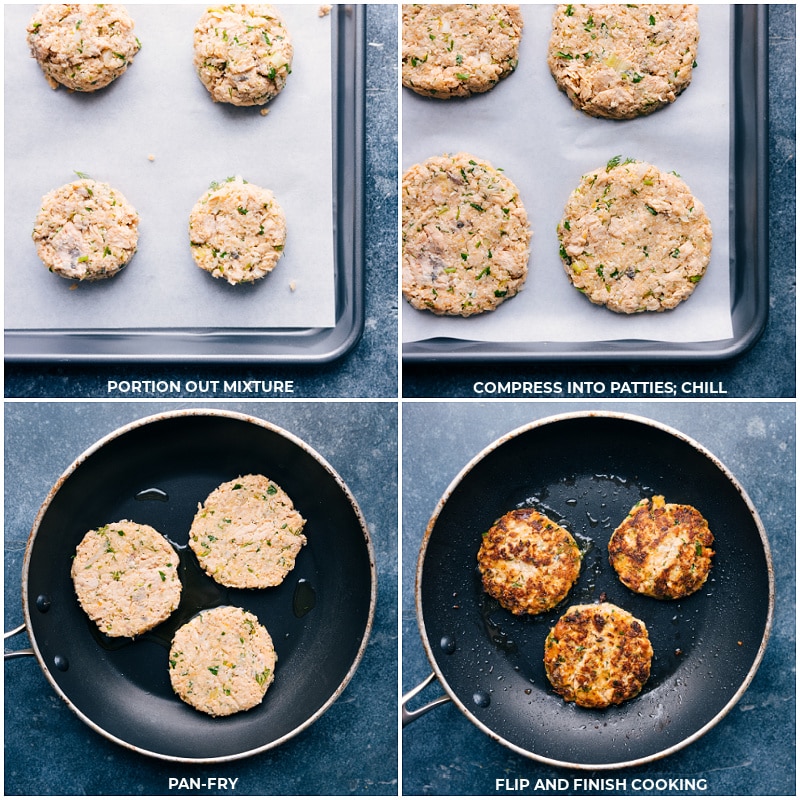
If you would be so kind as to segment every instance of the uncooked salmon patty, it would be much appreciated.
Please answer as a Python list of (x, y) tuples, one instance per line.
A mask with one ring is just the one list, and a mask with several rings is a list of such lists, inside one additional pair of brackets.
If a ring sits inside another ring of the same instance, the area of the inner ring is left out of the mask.
[(50, 271), (67, 279), (92, 281), (115, 276), (130, 260), (137, 250), (139, 217), (135, 209), (119, 191), (104, 183), (84, 177), (51, 191), (44, 196), (34, 224), (32, 236), (40, 259)]
[(495, 522), (484, 535), (478, 553), (478, 562), (484, 590), (500, 602), (503, 607), (515, 614), (537, 614), (552, 608), (565, 598), (579, 576), (581, 565), (581, 554), (575, 540), (567, 530), (534, 509), (524, 508), (510, 511)]
[(616, 119), (629, 119), (651, 113), (674, 101), (691, 82), (699, 38), (698, 7), (694, 5), (561, 4), (554, 11), (548, 54), (548, 64), (558, 86), (569, 96), (575, 107), (592, 116)]
[(178, 606), (182, 587), (178, 575), (178, 555), (164, 536), (152, 527), (126, 520), (121, 520), (87, 532), (76, 549), (71, 569), (71, 575), (79, 603), (85, 612), (105, 635), (116, 637), (132, 637), (150, 630), (169, 617)]
[(303, 531), (305, 520), (295, 508), (291, 499), (277, 484), (262, 475), (246, 475), (218, 486), (198, 508), (190, 530), (189, 543), (203, 569), (217, 582), (230, 587), (243, 588), (263, 588), (279, 585), (294, 567), (296, 557), (307, 541)]
[(545, 641), (544, 664), (547, 676), (555, 691), (567, 701), (586, 708), (602, 708), (623, 703), (639, 694), (649, 677), (653, 652), (645, 624), (626, 611), (613, 604), (605, 602), (599, 604), (577, 605), (570, 607), (551, 630)]
[(251, 5), (232, 4), (209, 7), (194, 28), (194, 65), (200, 79), (215, 101), (241, 106), (264, 105), (281, 92), (291, 71), (293, 48), (291, 38), (278, 11), (271, 5), (259, 4)]
[(451, 4), (447, 5), (411, 4), (402, 7), (402, 84), (421, 95), (445, 99), (486, 92), (517, 68), (518, 50), (523, 28), (523, 20), (518, 5), (477, 4)]
[(213, 183), (192, 209), (189, 220), (189, 233), (192, 256), (196, 264), (215, 278), (222, 278), (231, 284), (251, 283), (264, 277), (274, 269), (283, 254), (287, 235), (285, 213), (271, 191), (247, 182), (239, 176), (219, 183)]
[(169, 657), (169, 674), (173, 690), (186, 703), (211, 716), (226, 716), (249, 709), (261, 703), (266, 692), (274, 677), (277, 656), (269, 633), (254, 615), (240, 608), (229, 606), (223, 606), (201, 612), (177, 630), (172, 641)]
[(466, 153), (431, 158), (410, 168), (402, 178), (402, 292), (407, 301), (415, 308), (441, 315), (460, 315), (465, 317), (493, 310), (520, 291), (527, 275), (531, 233), (526, 212), (516, 186), (504, 173), (487, 162)]
[(615, 530), (608, 544), (610, 562), (624, 585), (638, 593), (661, 599), (678, 599), (694, 593), (706, 582), (712, 563), (714, 537), (706, 520), (697, 509), (689, 505), (666, 504), (663, 496), (657, 495), (651, 499), (645, 498), (633, 507), (626, 518)]
[(27, 29), (27, 39), (32, 55), (38, 62), (52, 88), (62, 85), (74, 91), (91, 92), (105, 87), (125, 72), (141, 47), (134, 33), (134, 23), (123, 6), (115, 4), (48, 4), (39, 8), (30, 20)]
[(557, 228), (563, 266), (572, 284), (592, 302), (619, 313), (658, 312), (674, 308), (692, 294), (705, 274), (711, 257), (712, 229), (703, 205), (677, 174), (665, 172), (645, 162), (615, 157), (602, 167), (585, 174), (569, 199)]

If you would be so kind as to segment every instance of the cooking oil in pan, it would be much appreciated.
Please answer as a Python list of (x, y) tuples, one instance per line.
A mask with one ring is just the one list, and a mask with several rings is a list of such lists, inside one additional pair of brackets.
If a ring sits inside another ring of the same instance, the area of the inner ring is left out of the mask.
[(154, 487), (152, 488), (146, 489), (139, 492), (133, 498), (138, 501), (150, 501), (169, 502), (169, 497), (167, 492)]
[(300, 578), (297, 582), (293, 596), (292, 606), (295, 617), (301, 618), (311, 611), (315, 607), (316, 601), (316, 594), (314, 588), (306, 578)]

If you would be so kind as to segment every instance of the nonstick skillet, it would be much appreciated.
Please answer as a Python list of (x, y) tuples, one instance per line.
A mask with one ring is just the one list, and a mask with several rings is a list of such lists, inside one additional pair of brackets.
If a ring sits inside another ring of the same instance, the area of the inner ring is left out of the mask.
[[(361, 660), (372, 625), (376, 595), (376, 573), (372, 546), (361, 512), (344, 482), (319, 454), (293, 435), (259, 419), (234, 413), (196, 409), (156, 415), (127, 425), (95, 444), (67, 469), (49, 493), (36, 518), (27, 545), (22, 576), (23, 614), (33, 653), (54, 690), (86, 724), (113, 741), (146, 755), (181, 762), (215, 762), (245, 757), (281, 744), (313, 723), (341, 694)], [(233, 590), (218, 585), (201, 570), (187, 545), (189, 528), (198, 504), (219, 484), (246, 473), (264, 473), (286, 491), (306, 519), (307, 544), (298, 556), (295, 568), (280, 586), (262, 590)], [(134, 640), (104, 637), (78, 606), (70, 576), (71, 558), (85, 531), (125, 517), (151, 525), (170, 539), (179, 551), (183, 591), (180, 606), (166, 622)], [(239, 605), (255, 614), (272, 635), (278, 657), (275, 679), (259, 707), (227, 717), (214, 719), (181, 702), (172, 692), (168, 674), (168, 647), (175, 630), (200, 610), (224, 604)]]
[[(424, 648), (434, 671), (430, 678), (403, 698), (404, 724), (449, 699), (482, 731), (519, 754), (556, 766), (595, 770), (634, 766), (668, 755), (696, 740), (723, 718), (744, 692), (760, 664), (770, 631), (774, 600), (774, 581), (768, 539), (752, 503), (729, 470), (706, 449), (678, 431), (650, 420), (619, 413), (587, 412), (548, 418), (511, 432), (479, 453), (452, 482), (437, 506), (424, 535), (417, 566), (415, 605)], [(639, 697), (607, 710), (588, 710), (563, 702), (550, 688), (542, 665), (545, 635), (571, 604), (599, 602), (602, 598), (621, 606), (646, 622), (655, 653), (650, 678)], [(506, 511), (532, 505), (571, 530), (584, 552), (581, 576), (567, 598), (551, 612), (516, 618), (483, 593), (476, 558), (483, 532)], [(680, 601), (661, 601), (637, 595), (622, 585), (608, 562), (607, 545), (612, 532), (639, 499), (661, 493), (670, 502), (693, 504), (707, 519), (716, 538), (713, 568), (704, 588)], [(435, 676), (446, 691), (445, 698), (410, 711), (410, 702)]]

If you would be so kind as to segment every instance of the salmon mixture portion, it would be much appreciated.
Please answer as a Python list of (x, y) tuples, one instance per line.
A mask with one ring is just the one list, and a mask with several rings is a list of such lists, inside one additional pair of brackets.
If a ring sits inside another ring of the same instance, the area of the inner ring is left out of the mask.
[(545, 641), (544, 665), (547, 676), (555, 691), (567, 701), (586, 708), (602, 708), (620, 704), (638, 695), (649, 678), (653, 651), (645, 624), (623, 609), (611, 603), (577, 605), (570, 607), (551, 630)]
[(271, 191), (248, 182), (239, 177), (232, 177), (220, 183), (214, 182), (192, 209), (189, 219), (189, 233), (192, 256), (196, 264), (215, 278), (221, 278), (232, 284), (251, 283), (268, 275), (275, 267), (283, 254), (287, 237), (286, 218), (282, 208)]
[(178, 574), (179, 556), (164, 536), (152, 527), (127, 520), (121, 520), (87, 532), (77, 547), (71, 569), (71, 575), (78, 600), (85, 613), (95, 622), (102, 633), (114, 637), (133, 637), (150, 630), (169, 617), (178, 606), (182, 589)]
[(557, 6), (553, 15), (552, 30), (548, 51), (548, 64), (559, 88), (567, 94), (575, 107), (591, 116), (615, 119), (630, 119), (651, 113), (673, 102), (690, 84), (696, 60), (699, 38), (698, 5), (561, 4)]
[(518, 5), (476, 4), (411, 4), (402, 6), (402, 84), (420, 95), (444, 99), (467, 96), (488, 91), (517, 68), (518, 50), (523, 28), (523, 19)]
[(175, 632), (169, 654), (169, 674), (172, 688), (182, 700), (200, 711), (215, 717), (226, 716), (255, 707), (261, 703), (267, 690), (274, 679), (277, 656), (270, 634), (254, 615), (238, 607), (222, 606), (200, 612)]
[(140, 49), (140, 43), (134, 33), (134, 23), (124, 6), (116, 4), (46, 4), (37, 9), (27, 27), (27, 39), (32, 55), (39, 64), (50, 86), (55, 89), (62, 85), (73, 91), (92, 92), (105, 87), (125, 72)]
[(218, 583), (234, 588), (264, 588), (280, 584), (295, 565), (295, 560), (307, 540), (303, 532), (305, 520), (295, 508), (291, 499), (278, 485), (263, 475), (245, 475), (218, 486), (198, 508), (190, 530), (189, 544), (203, 569)]
[(410, 168), (402, 178), (402, 292), (407, 301), (415, 308), (441, 315), (459, 315), (465, 317), (493, 310), (520, 291), (527, 275), (531, 234), (528, 218), (517, 188), (504, 172), (488, 162), (466, 153), (431, 158)]
[(673, 309), (692, 294), (704, 276), (711, 257), (712, 233), (710, 221), (703, 205), (676, 173), (663, 171), (648, 163), (616, 156), (602, 167), (585, 174), (569, 199), (557, 228), (562, 264), (572, 284), (592, 302), (616, 312), (628, 314)]
[(510, 511), (495, 522), (484, 535), (478, 553), (478, 562), (484, 590), (508, 610), (515, 614), (537, 614), (551, 609), (565, 598), (579, 576), (582, 558), (576, 541), (568, 531), (534, 509), (524, 508)]
[(67, 279), (92, 281), (113, 277), (130, 261), (137, 249), (139, 216), (135, 209), (119, 191), (104, 183), (87, 178), (81, 178), (51, 191), (42, 198), (40, 209), (35, 220), (32, 236), (40, 259), (50, 271)]
[(692, 594), (702, 587), (707, 580), (712, 564), (714, 537), (705, 518), (691, 505), (665, 503), (664, 496), (656, 495), (651, 499), (645, 498), (633, 507), (626, 518), (615, 530), (608, 544), (610, 562), (623, 584), (635, 592), (659, 599), (678, 599)]
[(291, 37), (280, 14), (271, 4), (230, 4), (209, 7), (196, 24), (194, 31), (194, 65), (198, 75), (214, 101), (241, 106), (261, 106), (275, 98), (284, 88), (292, 68), (293, 48)]

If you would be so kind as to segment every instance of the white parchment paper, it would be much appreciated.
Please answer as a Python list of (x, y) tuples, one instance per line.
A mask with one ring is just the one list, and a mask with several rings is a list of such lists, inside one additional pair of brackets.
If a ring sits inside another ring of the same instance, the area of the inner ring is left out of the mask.
[[(702, 4), (699, 16), (701, 36), (693, 82), (673, 104), (649, 116), (631, 121), (596, 120), (574, 109), (566, 95), (559, 91), (545, 61), (554, 5), (522, 5), (525, 22), (518, 69), (488, 93), (461, 100), (440, 101), (421, 97), (404, 88), (402, 94), (402, 152), (403, 170), (434, 155), (467, 151), (503, 169), (518, 187), (533, 229), (529, 274), (523, 291), (493, 312), (467, 318), (439, 317), (402, 303), (402, 340), (407, 343), (437, 337), (490, 342), (585, 342), (636, 339), (666, 342), (714, 341), (732, 337), (729, 264), (730, 7)], [(708, 210), (714, 235), (712, 258), (705, 276), (689, 300), (667, 313), (620, 315), (594, 305), (572, 287), (560, 262), (556, 229), (567, 200), (583, 174), (604, 165), (617, 154), (653, 163), (664, 171), (677, 171)]]
[[(214, 103), (193, 70), (192, 31), (205, 7), (201, 5), (128, 5), (142, 47), (128, 71), (108, 87), (93, 94), (70, 93), (64, 88), (52, 91), (27, 48), (25, 28), (36, 6), (10, 5), (5, 6), (5, 328), (10, 329), (296, 328), (321, 328), (335, 325), (335, 290), (333, 238), (331, 18), (318, 16), (319, 5), (278, 5), (295, 44), (293, 68), (284, 91), (267, 106), (269, 112)], [(125, 269), (111, 280), (78, 284), (49, 273), (38, 258), (30, 236), (43, 194), (75, 178), (74, 170), (111, 184), (133, 204), (140, 216), (139, 250)], [(198, 269), (191, 257), (188, 234), (188, 213), (210, 183), (235, 175), (272, 190), (287, 215), (286, 252), (271, 275), (251, 285), (231, 286)]]

